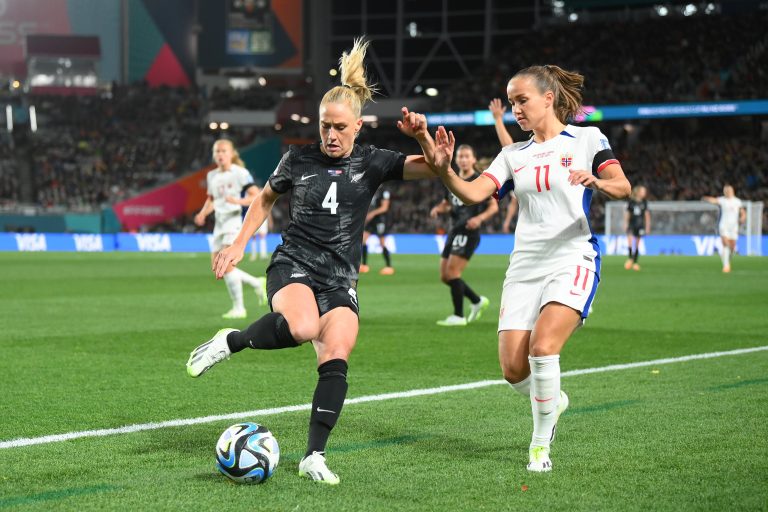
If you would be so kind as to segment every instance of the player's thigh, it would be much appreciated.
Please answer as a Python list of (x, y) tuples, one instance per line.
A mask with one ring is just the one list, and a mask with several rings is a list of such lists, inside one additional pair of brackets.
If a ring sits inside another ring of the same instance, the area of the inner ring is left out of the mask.
[(288, 323), (292, 336), (300, 343), (316, 339), (320, 332), (320, 318), (315, 296), (312, 290), (307, 284), (294, 282), (279, 289), (271, 298), (271, 304), (273, 311), (282, 314)]
[(567, 341), (573, 333), (582, 323), (581, 313), (572, 307), (556, 302), (549, 302), (542, 309), (538, 319), (531, 334), (530, 347), (530, 356), (546, 356), (559, 354)]
[(342, 359), (347, 361), (355, 345), (358, 333), (358, 316), (350, 307), (340, 306), (329, 311), (320, 318), (320, 330), (319, 335), (313, 342), (317, 357), (318, 366), (333, 359)]
[(467, 265), (469, 260), (465, 257), (454, 254), (451, 254), (447, 260), (446, 269), (446, 276), (449, 280), (452, 279), (456, 279), (461, 277), (463, 271)]
[(531, 331), (527, 330), (505, 330), (498, 333), (499, 346), (498, 347), (499, 361), (504, 378), (511, 383), (516, 383), (525, 379), (530, 373), (530, 369), (528, 360)]

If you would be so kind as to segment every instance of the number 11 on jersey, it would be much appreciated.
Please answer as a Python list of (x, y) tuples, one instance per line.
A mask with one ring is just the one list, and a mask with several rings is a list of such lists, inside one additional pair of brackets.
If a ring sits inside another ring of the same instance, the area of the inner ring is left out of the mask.
[(330, 213), (335, 215), (339, 204), (337, 201), (337, 182), (332, 182), (324, 199), (323, 198), (322, 206), (323, 208), (330, 209)]

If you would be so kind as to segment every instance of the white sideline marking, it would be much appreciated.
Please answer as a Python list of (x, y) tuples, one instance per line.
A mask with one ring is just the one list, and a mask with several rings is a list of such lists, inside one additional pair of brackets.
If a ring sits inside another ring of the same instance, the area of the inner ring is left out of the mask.
[[(312, 409), (310, 404), (297, 405), (193, 418), (172, 420), (160, 422), (130, 425), (117, 428), (80, 431), (32, 438), (21, 438), (0, 442), (0, 449), (4, 449), (59, 442), (88, 437), (99, 437), (175, 427), (209, 423), (226, 420), (235, 420), (260, 416), (267, 416)], [(630, 363), (567, 371), (562, 373), (560, 377), (567, 377), (637, 368), (744, 354), (768, 350), (768, 345), (749, 348), (698, 354)], [(406, 391), (364, 396), (345, 400), (346, 405), (438, 394), (487, 387), (507, 383), (503, 380), (485, 380), (475, 382)]]

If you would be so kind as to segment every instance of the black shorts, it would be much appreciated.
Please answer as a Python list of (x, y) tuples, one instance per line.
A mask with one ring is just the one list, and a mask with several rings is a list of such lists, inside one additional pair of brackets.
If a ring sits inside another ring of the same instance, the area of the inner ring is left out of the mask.
[(292, 283), (300, 283), (310, 287), (315, 297), (320, 317), (337, 307), (349, 307), (355, 314), (359, 314), (359, 309), (355, 281), (349, 287), (349, 283), (323, 284), (325, 280), (313, 272), (298, 265), (285, 262), (271, 263), (267, 270), (267, 295), (271, 310), (273, 297), (279, 290)]
[(645, 231), (644, 226), (640, 225), (630, 225), (628, 229), (628, 234), (632, 235), (636, 237), (641, 237), (645, 235)]
[(364, 230), (369, 233), (375, 234), (381, 237), (388, 235), (388, 227), (386, 221), (374, 218), (372, 221), (366, 224)]
[(451, 255), (459, 256), (469, 260), (472, 256), (480, 243), (480, 235), (479, 231), (456, 231), (452, 230), (448, 235), (441, 257), (446, 259)]

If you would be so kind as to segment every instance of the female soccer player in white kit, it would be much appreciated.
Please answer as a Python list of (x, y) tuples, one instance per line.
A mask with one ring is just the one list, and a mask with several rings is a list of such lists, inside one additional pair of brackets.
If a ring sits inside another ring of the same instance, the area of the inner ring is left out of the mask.
[(727, 273), (731, 272), (730, 257), (735, 250), (738, 238), (739, 224), (745, 222), (746, 218), (746, 212), (741, 200), (735, 196), (734, 188), (730, 185), (726, 184), (723, 189), (723, 196), (718, 197), (704, 196), (702, 200), (719, 206), (721, 211), (718, 227), (718, 231), (721, 237), (722, 246), (722, 250), (720, 254), (723, 266), (722, 272)]
[[(231, 245), (242, 226), (241, 205), (250, 205), (257, 193), (251, 174), (246, 170), (231, 140), (221, 139), (213, 144), (213, 157), (218, 167), (207, 174), (207, 200), (194, 220), (198, 226), (204, 225), (205, 219), (211, 212), (215, 212), (215, 224), (213, 234), (211, 261), (213, 262), (222, 249)], [(246, 318), (247, 314), (244, 306), (242, 288), (243, 282), (254, 288), (260, 303), (266, 303), (266, 292), (265, 279), (255, 277), (237, 268), (234, 268), (223, 277), (232, 301), (232, 308), (221, 316), (227, 319)], [(246, 198), (240, 199), (241, 192), (246, 192)]]
[(435, 166), (446, 186), (466, 204), (478, 203), (493, 195), (501, 196), (512, 190), (519, 200), (519, 213), (514, 246), (503, 287), (498, 330), (500, 363), (504, 377), (516, 391), (530, 398), (533, 415), (533, 433), (529, 451), (528, 470), (538, 472), (551, 471), (550, 445), (558, 418), (568, 405), (568, 398), (560, 389), (559, 355), (565, 343), (587, 316), (600, 278), (600, 250), (589, 221), (589, 208), (593, 192), (598, 191), (613, 199), (626, 198), (630, 192), (630, 185), (605, 136), (595, 127), (577, 127), (567, 123), (580, 109), (583, 76), (554, 66), (533, 66), (520, 71), (508, 82), (507, 91), (512, 110), (522, 130), (534, 132), (531, 139), (505, 147), (480, 179), (469, 182), (460, 179), (449, 166), (455, 140), (443, 127), (438, 128)]

